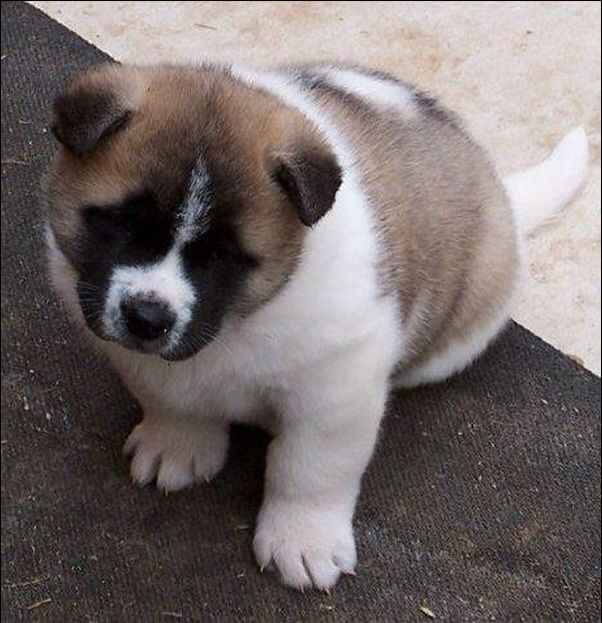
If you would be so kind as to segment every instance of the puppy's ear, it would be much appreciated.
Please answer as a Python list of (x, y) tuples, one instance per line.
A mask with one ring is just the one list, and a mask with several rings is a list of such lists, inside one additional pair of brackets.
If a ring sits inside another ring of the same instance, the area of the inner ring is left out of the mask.
[(82, 154), (93, 150), (101, 140), (123, 128), (133, 114), (141, 105), (146, 89), (143, 73), (135, 68), (124, 67), (116, 64), (109, 64), (79, 76), (68, 89), (56, 98), (53, 108), (52, 130), (56, 138), (71, 151), (77, 154)]
[(340, 186), (342, 179), (342, 173), (335, 157), (326, 146), (321, 145), (317, 146), (301, 146), (277, 157), (274, 169), (273, 177), (295, 208), (299, 217), (303, 224), (311, 226), (318, 222), (333, 205), (335, 196)]

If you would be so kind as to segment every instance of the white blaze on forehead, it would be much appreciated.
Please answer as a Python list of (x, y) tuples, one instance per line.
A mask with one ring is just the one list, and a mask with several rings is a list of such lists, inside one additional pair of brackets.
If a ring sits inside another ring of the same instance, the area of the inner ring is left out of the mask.
[(197, 161), (191, 175), (188, 191), (181, 208), (178, 224), (178, 230), (176, 238), (177, 243), (184, 243), (208, 228), (210, 220), (210, 214), (212, 202), (210, 179), (202, 156), (200, 156)]
[(368, 74), (359, 70), (331, 68), (327, 68), (322, 71), (322, 75), (331, 85), (381, 108), (394, 108), (409, 117), (415, 116), (417, 109), (412, 90), (393, 80)]

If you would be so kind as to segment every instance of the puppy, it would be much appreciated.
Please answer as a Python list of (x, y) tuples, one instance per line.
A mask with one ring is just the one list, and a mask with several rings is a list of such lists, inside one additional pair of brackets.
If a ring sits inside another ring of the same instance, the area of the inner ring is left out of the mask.
[(521, 239), (568, 200), (583, 180), (588, 148), (582, 129), (569, 134), (543, 164), (501, 182), (485, 153), (468, 135), (457, 118), (429, 97), (384, 73), (343, 65), (298, 66), (265, 71), (212, 65), (139, 67), (110, 64), (82, 74), (55, 102), (53, 130), (61, 146), (51, 166), (47, 183), (49, 256), (54, 284), (75, 318), (106, 351), (145, 413), (126, 443), (133, 481), (171, 491), (215, 477), (227, 457), (229, 422), (251, 422), (266, 427), (274, 436), (268, 450), (265, 493), (252, 546), (261, 569), (273, 562), (287, 586), (329, 589), (343, 573), (353, 573), (357, 562), (352, 521), (362, 475), (372, 454), (390, 390), (443, 380), (471, 363), (505, 324), (519, 276)]

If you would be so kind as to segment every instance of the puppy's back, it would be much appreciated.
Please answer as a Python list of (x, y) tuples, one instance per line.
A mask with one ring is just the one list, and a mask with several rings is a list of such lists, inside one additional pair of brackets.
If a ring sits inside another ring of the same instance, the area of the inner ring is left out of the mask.
[(335, 122), (353, 151), (374, 218), (380, 245), (380, 275), (384, 292), (394, 293), (398, 300), (406, 353), (400, 365), (400, 374), (410, 373), (455, 341), (464, 340), (505, 313), (518, 271), (518, 257), (515, 228), (509, 204), (501, 183), (483, 150), (475, 144), (455, 117), (432, 99), (382, 73), (347, 67), (318, 66), (297, 68), (297, 80)]

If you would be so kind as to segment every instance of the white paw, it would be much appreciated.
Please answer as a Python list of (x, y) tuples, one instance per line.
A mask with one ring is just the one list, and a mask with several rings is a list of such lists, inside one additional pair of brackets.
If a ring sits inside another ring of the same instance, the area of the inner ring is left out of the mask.
[(132, 456), (130, 471), (132, 479), (135, 483), (144, 486), (156, 478), (157, 487), (167, 492), (178, 490), (198, 482), (208, 482), (222, 467), (226, 459), (228, 440), (228, 434), (225, 428), (214, 423), (201, 421), (189, 424), (181, 422), (150, 421), (146, 419), (132, 430), (124, 446), (124, 453)]
[(329, 509), (320, 509), (279, 502), (266, 502), (260, 512), (253, 545), (257, 561), (262, 569), (273, 563), (277, 568), (284, 583), (298, 589), (313, 586), (319, 589), (328, 590), (337, 582), (341, 573), (354, 574), (356, 562), (356, 553), (351, 521), (345, 512)]

